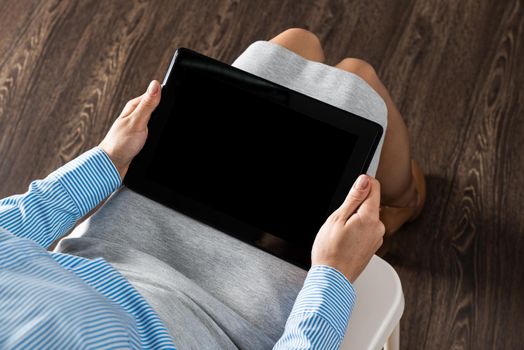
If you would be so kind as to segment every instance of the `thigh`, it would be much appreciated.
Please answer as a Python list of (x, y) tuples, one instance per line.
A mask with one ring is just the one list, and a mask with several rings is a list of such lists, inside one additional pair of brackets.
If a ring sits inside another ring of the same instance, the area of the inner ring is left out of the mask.
[[(58, 248), (61, 252), (93, 259), (101, 256), (111, 263), (130, 282), (155, 310), (164, 323), (179, 349), (223, 349), (227, 350), (250, 349), (269, 349), (274, 345), (279, 334), (272, 334), (256, 323), (250, 322), (243, 316), (216, 298), (185, 275), (164, 262), (140, 250), (95, 237), (87, 231), (83, 237), (62, 240)], [(272, 327), (271, 331), (276, 331), (276, 327)]]
[[(112, 196), (95, 214), (72, 233), (71, 238), (79, 237), (106, 242), (108, 245), (131, 248), (151, 256), (179, 272), (215, 298), (274, 339), (280, 335), (296, 297), (301, 288), (307, 272), (267, 253), (151, 200), (128, 189), (123, 188)], [(110, 263), (112, 258), (112, 254), (105, 254)], [(71, 251), (71, 240), (67, 245)], [(82, 245), (90, 240), (84, 239)], [(126, 265), (133, 264), (132, 259)]]

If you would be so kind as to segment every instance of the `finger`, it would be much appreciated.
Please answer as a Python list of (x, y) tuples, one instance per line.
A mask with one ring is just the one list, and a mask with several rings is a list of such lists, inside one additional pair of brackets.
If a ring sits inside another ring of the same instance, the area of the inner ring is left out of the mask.
[(337, 210), (342, 219), (346, 220), (352, 215), (368, 196), (370, 189), (370, 178), (366, 175), (360, 175), (355, 182), (348, 194), (342, 205)]
[(131, 115), (135, 122), (139, 128), (145, 128), (150, 118), (151, 114), (158, 105), (160, 101), (161, 89), (159, 82), (154, 79), (149, 85), (147, 91), (142, 97), (138, 105)]
[(141, 95), (127, 102), (120, 116), (122, 118), (128, 117), (136, 108), (141, 100), (143, 96), (144, 95)]
[(370, 184), (370, 191), (368, 196), (366, 199), (358, 209), (358, 212), (364, 214), (369, 215), (373, 218), (379, 218), (380, 202), (380, 183), (375, 179), (371, 179)]

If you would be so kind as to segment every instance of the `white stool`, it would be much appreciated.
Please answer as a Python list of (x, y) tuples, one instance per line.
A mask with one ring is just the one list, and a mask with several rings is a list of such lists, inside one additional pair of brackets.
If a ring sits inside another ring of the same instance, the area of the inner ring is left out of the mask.
[(395, 270), (386, 261), (374, 255), (370, 262), (354, 284), (357, 295), (356, 303), (353, 309), (348, 328), (341, 346), (341, 350), (378, 350), (383, 348), (387, 350), (399, 350), (399, 322), (404, 310), (404, 297), (400, 280)]

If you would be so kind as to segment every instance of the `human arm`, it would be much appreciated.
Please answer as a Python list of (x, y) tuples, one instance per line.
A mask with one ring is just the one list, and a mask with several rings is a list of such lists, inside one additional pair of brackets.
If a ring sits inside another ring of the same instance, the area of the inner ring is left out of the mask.
[(121, 181), (118, 173), (109, 158), (101, 148), (94, 148), (75, 159), (52, 173), (44, 179), (33, 181), (30, 185), (27, 192), (20, 195), (16, 195), (0, 200), (0, 227), (16, 236), (30, 239), (46, 248), (73, 227), (77, 220), (86, 214), (113, 191), (120, 186)]
[(147, 134), (147, 123), (152, 112), (160, 100), (160, 85), (155, 81), (152, 85), (156, 92), (150, 94), (151, 86), (145, 94), (129, 102), (115, 122), (101, 144), (60, 168), (44, 179), (33, 181), (25, 194), (13, 196), (0, 200), (0, 228), (16, 236), (30, 239), (47, 248), (56, 240), (71, 229), (80, 218), (86, 214), (119, 187), (132, 159), (144, 145)]
[(312, 250), (312, 267), (296, 300), (285, 327), (284, 333), (273, 349), (338, 349), (343, 339), (356, 296), (352, 284), (360, 274), (381, 244), (385, 226), (379, 221), (380, 186), (377, 181), (362, 174), (353, 187), (344, 202), (326, 221), (317, 235)]

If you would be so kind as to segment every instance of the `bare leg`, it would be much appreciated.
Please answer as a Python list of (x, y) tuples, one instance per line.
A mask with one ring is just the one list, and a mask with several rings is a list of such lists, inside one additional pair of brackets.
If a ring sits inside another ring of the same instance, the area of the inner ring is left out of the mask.
[[(388, 126), (386, 133), (376, 177), (381, 182), (382, 202), (387, 205), (401, 207), (415, 205), (417, 197), (411, 171), (411, 159), (408, 133), (405, 123), (384, 86), (379, 79), (374, 69), (364, 61), (352, 58), (347, 58), (338, 63), (335, 67), (357, 74), (379, 93), (386, 103), (388, 111)], [(285, 31), (270, 40), (310, 60), (323, 62), (325, 58), (319, 39), (316, 35), (304, 29), (294, 28)]]
[(351, 72), (359, 76), (363, 79), (382, 97), (386, 104), (388, 112), (388, 124), (376, 177), (381, 182), (382, 202), (388, 205), (392, 205), (401, 207), (416, 204), (417, 195), (412, 176), (409, 137), (406, 126), (399, 112), (386, 89), (378, 77), (372, 66), (363, 60), (352, 58), (346, 58), (337, 64), (335, 67)]

